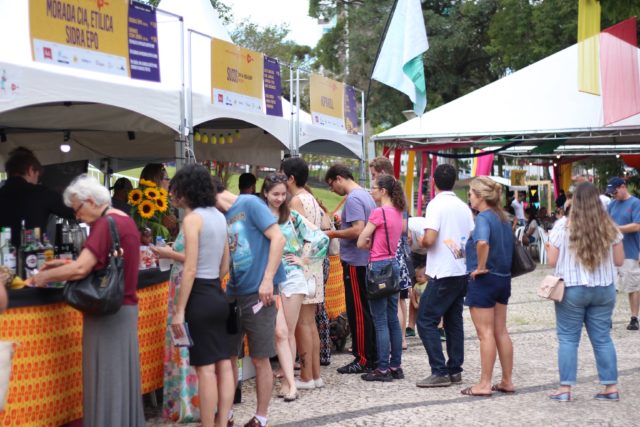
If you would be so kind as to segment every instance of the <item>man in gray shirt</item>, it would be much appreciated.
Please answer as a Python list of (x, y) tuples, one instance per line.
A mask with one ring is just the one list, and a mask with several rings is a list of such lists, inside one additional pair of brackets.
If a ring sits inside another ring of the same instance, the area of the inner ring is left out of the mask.
[(340, 238), (340, 256), (342, 263), (347, 313), (352, 336), (352, 353), (355, 359), (350, 363), (336, 370), (341, 374), (355, 374), (364, 373), (373, 368), (377, 359), (376, 353), (375, 330), (366, 295), (366, 268), (369, 257), (369, 250), (358, 249), (356, 243), (367, 222), (370, 213), (376, 206), (370, 194), (356, 183), (348, 167), (341, 164), (336, 164), (329, 169), (325, 176), (325, 181), (333, 192), (342, 196), (347, 196), (342, 213), (339, 230), (330, 230), (326, 232), (329, 238)]

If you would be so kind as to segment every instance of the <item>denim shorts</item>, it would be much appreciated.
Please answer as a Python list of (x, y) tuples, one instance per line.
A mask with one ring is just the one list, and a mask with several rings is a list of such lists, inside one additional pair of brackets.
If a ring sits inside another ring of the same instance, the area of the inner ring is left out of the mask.
[(463, 304), (470, 307), (487, 308), (491, 308), (495, 307), (496, 303), (507, 305), (511, 294), (511, 276), (498, 276), (491, 273), (476, 276), (476, 279), (469, 279), (469, 283), (465, 300)]

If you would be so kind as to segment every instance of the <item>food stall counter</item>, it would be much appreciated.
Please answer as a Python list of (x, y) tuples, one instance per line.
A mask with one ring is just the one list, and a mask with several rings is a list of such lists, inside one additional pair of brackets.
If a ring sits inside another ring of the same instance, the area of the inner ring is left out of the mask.
[[(0, 413), (0, 426), (57, 426), (66, 424), (82, 418), (82, 314), (64, 303), (62, 289), (23, 288), (9, 291), (9, 309), (0, 316), (0, 339), (16, 342), (16, 350), (13, 360), (7, 400), (4, 411)], [(163, 358), (167, 316), (169, 281), (169, 271), (164, 272), (154, 268), (140, 271), (138, 288), (139, 308), (138, 334), (140, 351), (142, 386), (143, 393), (148, 393), (163, 386)]]

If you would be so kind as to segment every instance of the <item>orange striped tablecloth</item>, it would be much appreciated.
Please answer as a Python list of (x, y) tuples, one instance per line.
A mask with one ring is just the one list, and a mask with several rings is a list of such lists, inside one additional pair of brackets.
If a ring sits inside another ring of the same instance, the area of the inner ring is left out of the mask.
[(333, 319), (342, 313), (346, 311), (346, 306), (344, 290), (343, 275), (343, 271), (339, 256), (330, 256), (330, 270), (329, 277), (325, 289), (325, 302), (327, 313), (330, 319)]
[[(57, 426), (82, 418), (82, 317), (80, 313), (63, 303), (40, 306), (13, 308), (0, 316), (0, 339), (19, 343), (13, 359), (11, 377), (5, 410), (0, 413), (0, 426)], [(168, 281), (138, 290), (139, 304), (139, 323), (138, 328), (140, 351), (143, 394), (163, 386), (163, 350), (167, 316)]]

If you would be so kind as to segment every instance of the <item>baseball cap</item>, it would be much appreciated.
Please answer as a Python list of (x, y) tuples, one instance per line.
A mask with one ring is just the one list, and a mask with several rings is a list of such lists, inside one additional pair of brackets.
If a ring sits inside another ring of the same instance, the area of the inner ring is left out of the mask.
[(622, 178), (616, 177), (609, 179), (606, 189), (606, 192), (610, 194), (614, 192), (617, 188), (624, 184), (625, 184), (625, 182)]

